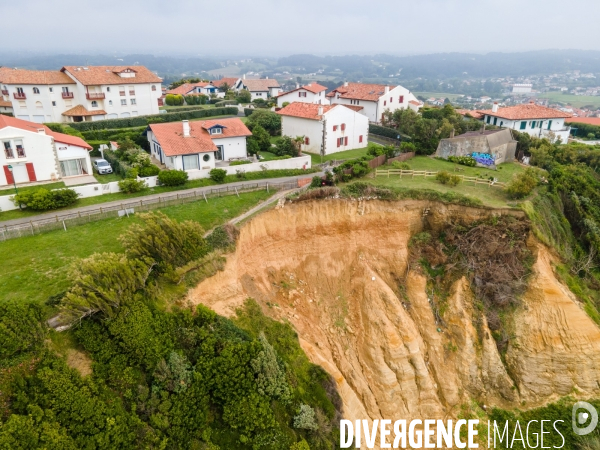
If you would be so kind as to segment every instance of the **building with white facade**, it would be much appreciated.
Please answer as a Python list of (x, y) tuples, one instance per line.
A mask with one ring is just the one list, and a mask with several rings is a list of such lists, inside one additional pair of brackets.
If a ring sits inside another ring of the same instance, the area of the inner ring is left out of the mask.
[(483, 116), (483, 121), (488, 124), (495, 125), (504, 128), (508, 128), (527, 133), (532, 136), (539, 137), (545, 137), (555, 140), (560, 138), (561, 142), (566, 143), (569, 137), (571, 128), (565, 124), (565, 118), (569, 118), (573, 115), (558, 110), (537, 105), (531, 103), (508, 107), (500, 107), (495, 102), (491, 110), (478, 110), (477, 112)]
[(414, 95), (407, 89), (401, 86), (393, 86), (374, 84), (352, 83), (345, 82), (343, 85), (333, 90), (327, 94), (331, 104), (340, 104), (358, 106), (363, 106), (361, 113), (367, 116), (370, 122), (378, 122), (382, 121), (383, 113), (388, 110), (392, 113), (399, 109), (408, 109), (410, 100), (418, 101)]
[(532, 84), (514, 84), (512, 87), (512, 93), (515, 94), (530, 94), (532, 91)]
[(194, 170), (214, 169), (219, 162), (247, 158), (246, 140), (247, 136), (251, 136), (251, 132), (239, 118), (228, 118), (189, 122), (189, 121), (154, 124), (148, 126), (147, 135), (152, 155), (169, 169), (184, 170), (188, 171)]
[(0, 68), (0, 83), (2, 100), (11, 102), (15, 117), (39, 123), (46, 122), (78, 122), (139, 116), (159, 113), (158, 101), (161, 96), (161, 79), (148, 69), (142, 66), (65, 66), (59, 71), (35, 71), (20, 69)]
[(12, 104), (11, 102), (0, 99), (0, 114), (13, 114), (13, 109)]
[(88, 143), (77, 137), (51, 131), (48, 127), (40, 124), (6, 116), (0, 114), (0, 140), (2, 148), (0, 155), (0, 165), (3, 169), (0, 173), (0, 186), (10, 185), (14, 183), (29, 183), (39, 181), (54, 181), (63, 178), (92, 174), (92, 167), (88, 152), (93, 149)]
[(282, 118), (282, 135), (295, 138), (303, 135), (304, 139), (301, 150), (309, 153), (320, 154), (323, 147), (323, 155), (359, 148), (367, 147), (369, 119), (361, 113), (362, 107), (353, 105), (322, 105), (311, 103), (293, 102), (277, 112)]
[(225, 93), (219, 91), (219, 89), (210, 82), (199, 82), (195, 83), (185, 83), (173, 89), (167, 90), (165, 94), (183, 95), (181, 96), (194, 95), (200, 95), (200, 94), (208, 96), (214, 93), (218, 97), (224, 97)]
[(282, 90), (277, 80), (268, 78), (264, 79), (246, 79), (245, 74), (241, 79), (239, 79), (235, 86), (235, 90), (239, 91), (243, 89), (250, 91), (252, 100), (259, 98), (266, 100), (272, 97), (276, 97), (280, 94)]
[(309, 84), (302, 86), (297, 85), (296, 89), (277, 95), (277, 107), (283, 107), (284, 102), (291, 103), (296, 102), (320, 104), (329, 104), (329, 100), (326, 96), (326, 92), (327, 88), (317, 83), (309, 83)]

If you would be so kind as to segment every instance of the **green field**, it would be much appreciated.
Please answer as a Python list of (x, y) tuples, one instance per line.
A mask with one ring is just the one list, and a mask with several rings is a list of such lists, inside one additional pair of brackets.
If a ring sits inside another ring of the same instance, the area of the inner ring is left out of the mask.
[(566, 94), (563, 94), (559, 92), (551, 92), (549, 93), (544, 93), (539, 95), (538, 99), (547, 99), (551, 102), (561, 103), (565, 105), (570, 105), (579, 108), (586, 106), (591, 106), (594, 108), (600, 108), (600, 96), (582, 96)]
[[(0, 279), (0, 301), (13, 299), (44, 302), (51, 296), (63, 292), (68, 286), (67, 274), (71, 264), (79, 258), (83, 258), (97, 252), (122, 252), (118, 238), (130, 224), (138, 222), (136, 216), (129, 218), (115, 218), (72, 227), (66, 232), (61, 230), (0, 242), (0, 255), (11, 255), (10, 264), (5, 264)], [(196, 220), (207, 230), (241, 214), (271, 195), (265, 191), (257, 191), (236, 196), (230, 196), (210, 199), (208, 203), (201, 201), (163, 208), (162, 212), (178, 220)]]
[(321, 162), (325, 162), (333, 160), (343, 160), (362, 157), (367, 155), (367, 147), (345, 151), (324, 155), (321, 159), (321, 155), (306, 152), (305, 154), (310, 155), (311, 157), (312, 164), (321, 164)]

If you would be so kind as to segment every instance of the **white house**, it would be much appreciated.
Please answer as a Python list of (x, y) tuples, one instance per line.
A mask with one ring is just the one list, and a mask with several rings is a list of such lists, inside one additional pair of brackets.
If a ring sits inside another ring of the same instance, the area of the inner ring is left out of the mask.
[(0, 114), (13, 114), (13, 109), (12, 104), (11, 102), (0, 99)]
[(570, 127), (565, 124), (565, 118), (569, 118), (573, 115), (558, 110), (537, 105), (532, 103), (500, 108), (495, 102), (491, 110), (479, 110), (478, 112), (483, 115), (483, 120), (485, 123), (524, 132), (536, 137), (547, 137), (554, 140), (559, 138), (563, 143), (567, 143), (570, 133)]
[(129, 117), (159, 113), (158, 101), (161, 96), (161, 79), (148, 69), (142, 66), (65, 66), (59, 71), (36, 71), (20, 69), (0, 68), (0, 81), (2, 100), (11, 102), (15, 117), (39, 123), (46, 122), (76, 122)]
[(210, 82), (200, 82), (196, 83), (185, 83), (175, 88), (166, 91), (167, 94), (181, 95), (185, 96), (190, 95), (203, 95), (210, 96), (211, 94), (215, 94), (219, 97), (224, 97), (225, 94), (219, 91), (219, 89)]
[(327, 88), (316, 83), (309, 83), (308, 85), (302, 86), (297, 85), (296, 89), (277, 95), (277, 107), (283, 107), (284, 102), (291, 103), (296, 102), (320, 104), (329, 104), (329, 100), (325, 95)]
[(260, 98), (266, 100), (271, 97), (277, 97), (281, 92), (281, 88), (277, 80), (268, 78), (264, 79), (246, 79), (244, 74), (242, 78), (235, 84), (235, 90), (239, 91), (246, 88), (251, 94), (251, 101)]
[(361, 113), (367, 116), (370, 122), (380, 122), (385, 111), (395, 112), (395, 110), (408, 108), (410, 100), (417, 101), (416, 97), (407, 89), (401, 86), (393, 86), (374, 84), (352, 83), (345, 82), (343, 85), (333, 90), (327, 94), (331, 104), (339, 104), (359, 106), (363, 107)]
[(154, 124), (149, 125), (147, 132), (147, 138), (150, 144), (151, 154), (170, 169), (187, 170), (214, 169), (219, 162), (233, 160), (247, 157), (246, 137), (251, 135), (250, 131), (239, 118), (228, 118), (189, 122), (189, 121)]
[(294, 138), (304, 136), (301, 150), (310, 153), (320, 154), (322, 146), (325, 155), (337, 152), (359, 148), (367, 147), (369, 119), (361, 113), (362, 107), (351, 105), (322, 105), (311, 103), (293, 102), (277, 112), (282, 118), (282, 135)]
[(2, 153), (0, 153), (0, 165), (3, 169), (0, 173), (0, 186), (9, 185), (15, 183), (29, 183), (39, 181), (50, 181), (62, 178), (92, 174), (92, 168), (89, 156), (89, 152), (92, 148), (88, 143), (77, 137), (51, 131), (48, 127), (40, 124), (6, 116), (0, 114), (0, 140), (2, 144)]
[(532, 84), (520, 83), (522, 84), (513, 84), (512, 89), (512, 93), (515, 94), (530, 94), (532, 91)]

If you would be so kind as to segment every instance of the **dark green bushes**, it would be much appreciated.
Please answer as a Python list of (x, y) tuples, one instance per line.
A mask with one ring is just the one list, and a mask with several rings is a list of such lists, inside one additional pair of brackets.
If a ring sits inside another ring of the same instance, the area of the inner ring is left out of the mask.
[(6, 360), (23, 352), (32, 351), (42, 346), (46, 333), (46, 328), (43, 322), (43, 316), (41, 308), (38, 305), (22, 302), (11, 301), (13, 302), (0, 302), (0, 359)]
[(123, 192), (128, 194), (142, 191), (142, 190), (148, 188), (144, 180), (138, 180), (134, 178), (127, 178), (118, 182), (119, 189)]
[(188, 179), (188, 175), (186, 171), (180, 170), (162, 170), (158, 175), (158, 180), (161, 185), (170, 186), (180, 186), (185, 184)]
[(436, 174), (436, 180), (443, 184), (451, 186), (455, 186), (459, 184), (462, 180), (460, 176), (454, 175), (446, 171), (441, 171)]
[(475, 167), (477, 163), (475, 159), (470, 156), (448, 156), (448, 161), (467, 166), (471, 167)]
[(79, 195), (77, 192), (71, 189), (49, 190), (42, 188), (36, 190), (28, 191), (18, 194), (13, 197), (14, 204), (24, 206), (33, 210), (42, 211), (57, 209), (72, 205), (76, 202)]
[(227, 174), (227, 171), (223, 169), (213, 169), (209, 172), (210, 178), (210, 179), (217, 183), (221, 183), (224, 181)]
[(539, 182), (539, 177), (535, 169), (531, 168), (527, 168), (524, 172), (515, 175), (513, 179), (507, 184), (506, 191), (510, 198), (515, 199), (523, 198), (530, 194)]
[(172, 94), (167, 94), (165, 97), (165, 104), (169, 106), (179, 106), (183, 105), (184, 101), (184, 97), (182, 95)]

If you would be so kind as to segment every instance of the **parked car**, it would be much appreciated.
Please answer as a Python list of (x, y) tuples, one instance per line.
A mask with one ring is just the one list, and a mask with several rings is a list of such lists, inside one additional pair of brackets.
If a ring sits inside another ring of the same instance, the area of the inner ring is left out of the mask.
[(111, 165), (104, 159), (96, 159), (98, 160), (94, 160), (93, 164), (94, 168), (98, 171), (99, 174), (109, 174), (113, 172)]

